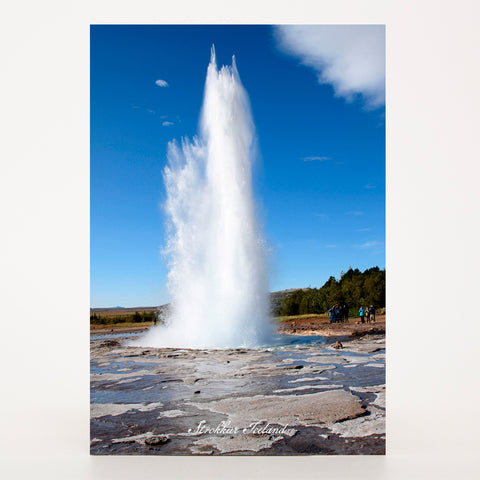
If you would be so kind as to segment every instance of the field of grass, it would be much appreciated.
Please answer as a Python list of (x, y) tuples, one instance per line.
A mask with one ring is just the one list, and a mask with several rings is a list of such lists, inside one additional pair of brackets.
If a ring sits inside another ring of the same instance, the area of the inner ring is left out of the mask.
[(90, 314), (90, 323), (96, 325), (105, 325), (120, 324), (125, 325), (130, 323), (139, 324), (144, 324), (149, 322), (153, 323), (153, 322), (159, 311), (155, 308), (134, 308), (130, 309), (110, 309), (112, 310), (91, 309)]
[[(139, 307), (137, 308), (111, 309), (91, 309), (90, 314), (90, 321), (91, 325), (95, 325), (99, 328), (103, 326), (121, 327), (146, 326), (153, 325), (154, 314), (158, 312), (158, 307)], [(277, 322), (281, 322), (306, 319), (316, 319), (321, 322), (329, 322), (329, 317), (328, 313), (316, 314), (308, 314), (288, 316), (278, 316), (273, 318)], [(379, 315), (385, 315), (385, 308), (378, 308), (376, 314)]]
[(100, 308), (94, 308), (90, 309), (90, 316), (93, 316), (95, 314), (99, 317), (109, 318), (114, 317), (119, 317), (133, 315), (137, 312), (141, 314), (144, 313), (150, 313), (158, 311), (158, 307), (133, 307), (131, 308), (108, 309)]
[(114, 323), (104, 324), (91, 324), (91, 330), (96, 330), (108, 328), (116, 329), (121, 328), (144, 327), (148, 327), (153, 326), (153, 322), (151, 321), (147, 321), (139, 323), (131, 322)]
[(327, 312), (322, 314), (306, 314), (302, 315), (284, 316), (279, 316), (275, 317), (275, 320), (280, 322), (298, 319), (324, 319), (328, 320), (329, 317)]

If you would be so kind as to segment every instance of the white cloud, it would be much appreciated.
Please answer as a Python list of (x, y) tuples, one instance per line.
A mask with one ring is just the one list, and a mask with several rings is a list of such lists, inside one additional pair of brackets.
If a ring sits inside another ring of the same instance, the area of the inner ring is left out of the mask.
[(163, 79), (159, 79), (155, 81), (155, 84), (160, 87), (168, 87), (168, 83), (164, 80)]
[(310, 156), (308, 157), (304, 157), (303, 160), (307, 162), (314, 161), (326, 161), (331, 159), (329, 157), (317, 156)]
[(360, 247), (365, 248), (375, 247), (382, 246), (383, 244), (383, 242), (375, 241), (368, 241), (361, 245), (360, 246)]
[(303, 25), (274, 26), (274, 32), (280, 48), (284, 51), (299, 58), (303, 64), (314, 69), (317, 74), (319, 83), (323, 84), (327, 83), (332, 85), (336, 95), (352, 101), (356, 95), (361, 94), (369, 107), (377, 107), (385, 104), (385, 28), (381, 25), (325, 25), (321, 26)]
[(164, 121), (163, 123), (162, 121), (162, 126), (165, 126), (166, 127), (174, 125), (174, 123), (169, 121)]

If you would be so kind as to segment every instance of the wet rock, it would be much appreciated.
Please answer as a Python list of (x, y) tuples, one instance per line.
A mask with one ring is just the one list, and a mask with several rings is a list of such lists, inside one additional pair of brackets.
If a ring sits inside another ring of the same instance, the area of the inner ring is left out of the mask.
[(202, 438), (194, 442), (190, 447), (191, 453), (209, 454), (213, 454), (212, 447), (216, 448), (222, 454), (243, 451), (257, 452), (271, 447), (276, 442), (282, 439), (282, 436), (271, 437), (248, 435), (238, 435), (234, 437), (212, 437)]
[(130, 436), (129, 437), (117, 438), (112, 439), (111, 442), (112, 444), (125, 443), (137, 443), (141, 445), (144, 444), (146, 438), (148, 438), (152, 436), (152, 432), (147, 432), (142, 434)]
[(169, 440), (166, 436), (160, 435), (159, 436), (155, 436), (149, 437), (145, 439), (145, 444), (151, 446), (159, 446), (167, 443)]
[(367, 415), (359, 417), (342, 422), (334, 423), (327, 426), (332, 432), (341, 436), (342, 437), (352, 438), (365, 437), (372, 435), (372, 434), (381, 435), (385, 434), (385, 413), (374, 407), (370, 407)]
[(259, 395), (248, 397), (227, 398), (206, 403), (189, 403), (197, 408), (204, 409), (228, 415), (233, 425), (246, 427), (260, 419), (267, 419), (271, 423), (294, 425), (316, 426), (321, 424), (337, 422), (355, 418), (364, 415), (366, 411), (358, 397), (344, 390), (332, 390), (316, 393), (291, 396), (273, 395)]
[(184, 382), (184, 380), (176, 378), (167, 378), (162, 380), (158, 383), (163, 383), (180, 382)]
[(163, 406), (163, 404), (159, 402), (155, 403), (143, 404), (118, 404), (114, 403), (98, 404), (91, 404), (90, 409), (91, 418), (98, 418), (106, 416), (117, 416), (132, 411), (144, 412), (148, 412), (154, 410)]
[(335, 384), (320, 384), (316, 385), (304, 385), (295, 387), (278, 389), (273, 390), (273, 393), (288, 393), (305, 390), (320, 389), (338, 389), (339, 385)]
[[(384, 451), (385, 419), (384, 367), (385, 337), (376, 334), (371, 325), (363, 326), (364, 331), (373, 330), (361, 338), (350, 339), (337, 336), (324, 345), (296, 345), (283, 349), (250, 350), (245, 348), (205, 351), (164, 348), (129, 347), (125, 346), (100, 347), (101, 341), (92, 343), (92, 453), (97, 454), (181, 454), (194, 453), (204, 455), (240, 454), (293, 455), (301, 453), (320, 454), (376, 454)], [(183, 433), (196, 426), (201, 418), (214, 428), (223, 419), (242, 429), (237, 435), (191, 437)], [(243, 429), (258, 421), (271, 425), (292, 428), (297, 434), (281, 434), (277, 437), (270, 431), (257, 435), (243, 433)], [(159, 436), (169, 439), (168, 444), (148, 444), (147, 439)], [(342, 340), (344, 348), (341, 352), (333, 347), (337, 339)], [(138, 434), (159, 424), (162, 429)], [(203, 391), (192, 389), (201, 380)], [(133, 403), (142, 400), (159, 403)]]
[(368, 335), (381, 335), (385, 334), (385, 329), (383, 328), (379, 328), (373, 327), (369, 329), (362, 331), (358, 331), (352, 332), (351, 336), (359, 338)]
[(116, 340), (112, 340), (108, 339), (110, 340), (105, 340), (100, 343), (99, 346), (102, 347), (115, 347), (120, 346), (120, 342)]
[(162, 411), (160, 415), (157, 418), (157, 419), (168, 418), (183, 417), (181, 416), (189, 415), (185, 412), (180, 410), (165, 410), (167, 411)]

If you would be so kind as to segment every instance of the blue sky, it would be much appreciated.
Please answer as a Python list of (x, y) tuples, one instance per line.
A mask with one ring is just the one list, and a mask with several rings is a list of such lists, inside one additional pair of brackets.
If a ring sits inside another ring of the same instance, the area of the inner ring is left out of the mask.
[(91, 307), (158, 305), (169, 301), (166, 286), (166, 263), (161, 254), (164, 243), (164, 218), (161, 206), (165, 196), (162, 174), (166, 161), (167, 143), (171, 140), (195, 136), (197, 130), (210, 47), (215, 44), (218, 65), (231, 63), (231, 55), (235, 55), (240, 76), (249, 95), (258, 138), (259, 156), (253, 167), (254, 188), (259, 215), (269, 250), (270, 290), (323, 285), (330, 275), (338, 276), (350, 267), (362, 269), (385, 265), (385, 157), (384, 58), (383, 27), (333, 27), (211, 26), (91, 26)]

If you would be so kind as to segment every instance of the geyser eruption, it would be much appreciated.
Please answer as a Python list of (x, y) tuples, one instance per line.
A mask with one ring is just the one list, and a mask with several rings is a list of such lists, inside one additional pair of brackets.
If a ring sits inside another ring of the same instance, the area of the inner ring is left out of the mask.
[(163, 173), (167, 194), (166, 210), (169, 220), (169, 234), (166, 252), (169, 257), (168, 287), (172, 298), (171, 308), (164, 325), (151, 329), (147, 335), (135, 342), (144, 346), (206, 348), (248, 347), (270, 343), (272, 330), (269, 318), (268, 295), (264, 251), (255, 218), (251, 179), (251, 165), (253, 157), (254, 129), (248, 98), (239, 77), (234, 58), (231, 67), (225, 66), (218, 70), (213, 46), (211, 60), (208, 67), (202, 111), (200, 136), (192, 141), (182, 140), (181, 148), (176, 142), (170, 142), (168, 152), (168, 164)]

